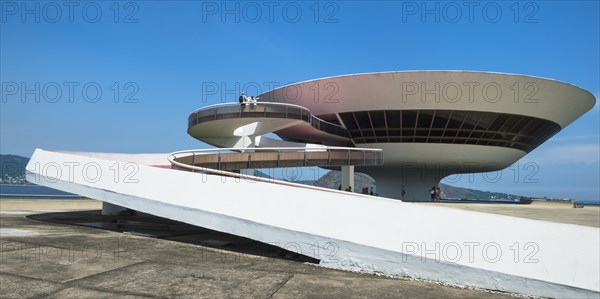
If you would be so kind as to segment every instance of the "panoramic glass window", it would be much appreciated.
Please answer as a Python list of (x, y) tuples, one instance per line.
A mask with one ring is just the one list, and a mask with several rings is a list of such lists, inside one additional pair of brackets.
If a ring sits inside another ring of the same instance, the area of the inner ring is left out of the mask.
[(560, 126), (554, 122), (532, 117), (491, 112), (439, 110), (378, 110), (340, 113), (340, 117), (356, 143), (408, 142), (423, 143), (443, 143), (497, 146), (513, 148), (529, 152), (561, 130)]

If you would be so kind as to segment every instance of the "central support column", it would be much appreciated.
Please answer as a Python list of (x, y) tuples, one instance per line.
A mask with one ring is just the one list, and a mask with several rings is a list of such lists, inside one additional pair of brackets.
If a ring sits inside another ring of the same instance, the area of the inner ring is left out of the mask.
[(354, 184), (354, 165), (350, 165), (348, 166), (341, 166), (342, 177), (341, 178), (342, 190), (346, 190), (349, 186), (352, 187), (352, 191), (354, 192), (355, 191)]
[(358, 170), (369, 175), (375, 179), (378, 194), (385, 197), (400, 199), (404, 201), (431, 201), (431, 197), (430, 190), (434, 187), (438, 186), (441, 179), (451, 174), (443, 170), (437, 169), (428, 169), (416, 167), (398, 167), (376, 168), (369, 168), (365, 167)]

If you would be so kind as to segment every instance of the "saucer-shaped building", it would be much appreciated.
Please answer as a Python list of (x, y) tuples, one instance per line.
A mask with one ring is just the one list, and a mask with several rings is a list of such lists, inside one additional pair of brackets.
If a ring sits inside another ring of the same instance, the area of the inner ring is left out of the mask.
[(384, 165), (372, 166), (357, 166), (357, 170), (368, 174), (375, 178), (379, 195), (400, 199), (402, 186), (405, 190), (404, 199), (415, 200), (429, 199), (429, 190), (445, 177), (454, 174), (493, 171), (508, 167), (557, 133), (593, 107), (596, 100), (591, 93), (576, 86), (554, 80), (520, 75), (485, 72), (457, 71), (404, 71), (396, 72), (357, 74), (318, 79), (283, 86), (260, 95), (260, 101), (293, 104), (307, 108), (316, 117), (326, 122), (340, 126), (347, 131), (347, 139), (324, 138), (301, 124), (273, 131), (284, 140), (303, 143), (383, 149)]

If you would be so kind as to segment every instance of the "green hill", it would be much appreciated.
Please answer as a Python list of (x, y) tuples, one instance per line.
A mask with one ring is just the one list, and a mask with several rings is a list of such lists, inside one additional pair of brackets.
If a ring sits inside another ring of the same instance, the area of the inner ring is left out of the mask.
[(29, 158), (24, 157), (15, 155), (0, 155), (0, 178), (3, 182), (11, 178), (15, 179), (17, 178), (21, 178), (25, 176), (25, 168), (28, 162), (29, 162)]

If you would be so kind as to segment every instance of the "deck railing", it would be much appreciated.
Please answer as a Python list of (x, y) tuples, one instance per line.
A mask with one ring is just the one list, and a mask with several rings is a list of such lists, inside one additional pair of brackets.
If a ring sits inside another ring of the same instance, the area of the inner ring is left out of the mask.
[(227, 171), (243, 169), (266, 168), (293, 167), (320, 166), (325, 167), (334, 166), (355, 165), (360, 166), (383, 165), (383, 151), (379, 149), (353, 148), (339, 147), (316, 147), (312, 148), (296, 147), (289, 148), (231, 148), (198, 150), (182, 151), (171, 154), (171, 159), (176, 162), (186, 165)]
[(188, 119), (188, 129), (197, 124), (200, 123), (222, 119), (241, 118), (273, 118), (296, 119), (305, 121), (315, 128), (324, 132), (338, 136), (350, 138), (350, 134), (341, 126), (327, 122), (311, 114), (309, 110), (301, 106), (291, 104), (259, 102), (255, 104), (247, 103), (243, 104), (235, 103), (229, 103), (213, 105), (201, 108), (193, 112)]

